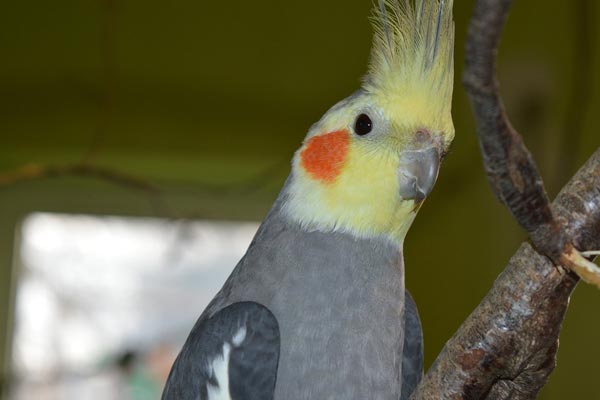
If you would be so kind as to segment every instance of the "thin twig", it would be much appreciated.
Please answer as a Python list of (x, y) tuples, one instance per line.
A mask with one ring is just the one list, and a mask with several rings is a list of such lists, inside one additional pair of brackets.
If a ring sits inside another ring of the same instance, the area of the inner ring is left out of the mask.
[(111, 168), (95, 165), (78, 163), (72, 164), (44, 164), (30, 163), (13, 170), (4, 172), (0, 174), (0, 188), (2, 188), (26, 181), (43, 178), (49, 178), (63, 176), (76, 176), (91, 177), (99, 179), (124, 187), (155, 194), (160, 190), (143, 179), (134, 176)]
[(288, 169), (290, 162), (286, 159), (269, 166), (255, 175), (233, 183), (224, 184), (198, 183), (193, 183), (193, 190), (186, 189), (186, 183), (174, 180), (160, 180), (160, 187), (152, 181), (109, 167), (82, 162), (63, 164), (51, 164), (29, 163), (15, 169), (6, 171), (0, 171), (0, 191), (10, 186), (33, 180), (69, 176), (97, 179), (128, 189), (142, 192), (146, 196), (157, 215), (172, 219), (188, 219), (197, 218), (204, 213), (181, 215), (170, 207), (165, 197), (165, 192), (159, 188), (165, 186), (169, 187), (169, 193), (190, 194), (206, 193), (216, 196), (248, 196), (265, 187)]
[(130, 174), (107, 167), (83, 163), (65, 164), (46, 164), (30, 163), (13, 170), (0, 172), (0, 190), (16, 184), (39, 179), (69, 176), (73, 176), (98, 179), (127, 189), (140, 191), (147, 195), (151, 206), (158, 215), (176, 218), (175, 214), (168, 204), (159, 188), (150, 183), (144, 179)]

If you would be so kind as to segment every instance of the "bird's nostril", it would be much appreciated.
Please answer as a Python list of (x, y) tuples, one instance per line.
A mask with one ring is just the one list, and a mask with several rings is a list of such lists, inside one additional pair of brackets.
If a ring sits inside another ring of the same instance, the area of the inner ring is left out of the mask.
[(424, 143), (429, 141), (431, 137), (430, 133), (426, 130), (424, 129), (419, 129), (416, 133), (415, 138), (418, 144), (419, 143)]

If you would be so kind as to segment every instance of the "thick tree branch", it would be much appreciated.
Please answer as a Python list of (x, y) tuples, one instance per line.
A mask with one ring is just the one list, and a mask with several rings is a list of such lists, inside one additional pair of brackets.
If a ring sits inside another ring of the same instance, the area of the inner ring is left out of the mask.
[[(488, 294), (447, 343), (415, 393), (412, 399), (533, 399), (546, 381), (555, 364), (555, 355), (560, 328), (568, 303), (570, 295), (578, 279), (574, 274), (554, 265), (550, 260), (525, 242), (512, 258), (505, 271), (501, 274)], [(598, 150), (561, 192), (553, 204), (552, 209), (578, 247), (585, 250), (600, 248), (600, 150)]]
[(478, 0), (470, 25), (466, 49), (466, 66), (463, 80), (471, 100), (477, 124), (484, 164), (492, 188), (496, 195), (509, 209), (515, 218), (529, 233), (532, 244), (526, 243), (517, 251), (488, 294), (448, 342), (413, 395), (414, 399), (533, 399), (545, 384), (554, 367), (560, 329), (570, 297), (579, 277), (561, 266), (566, 265), (592, 281), (596, 273), (575, 249), (588, 250), (600, 248), (600, 149), (566, 186), (551, 206), (535, 163), (517, 131), (512, 127), (504, 111), (495, 74), (496, 51), (512, 0)]

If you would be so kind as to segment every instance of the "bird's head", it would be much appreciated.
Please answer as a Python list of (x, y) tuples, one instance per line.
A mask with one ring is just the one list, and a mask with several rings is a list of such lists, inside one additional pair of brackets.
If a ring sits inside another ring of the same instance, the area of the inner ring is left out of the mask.
[(422, 202), (432, 189), (437, 177), (440, 162), (454, 137), (454, 129), (451, 117), (451, 101), (453, 86), (453, 62), (454, 24), (452, 18), (452, 0), (380, 0), (374, 16), (375, 35), (369, 71), (360, 90), (334, 106), (310, 130), (293, 160), (292, 179), (287, 190), (284, 210), (292, 218), (307, 228), (322, 231), (344, 231), (359, 237), (383, 236), (396, 242), (402, 241)]

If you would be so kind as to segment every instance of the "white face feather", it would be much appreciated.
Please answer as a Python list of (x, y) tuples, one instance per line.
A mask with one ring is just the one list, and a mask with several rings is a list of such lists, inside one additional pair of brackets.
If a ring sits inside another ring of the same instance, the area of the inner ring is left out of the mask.
[(214, 386), (209, 383), (207, 386), (208, 400), (231, 400), (229, 388), (229, 367), (230, 355), (232, 348), (238, 347), (242, 344), (246, 337), (247, 332), (245, 327), (241, 327), (232, 338), (231, 343), (225, 342), (223, 346), (222, 354), (219, 355), (210, 363), (208, 368), (211, 374), (215, 376), (217, 383), (218, 384)]

